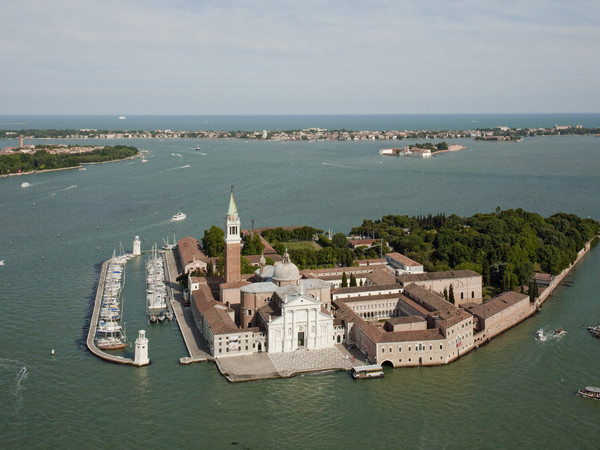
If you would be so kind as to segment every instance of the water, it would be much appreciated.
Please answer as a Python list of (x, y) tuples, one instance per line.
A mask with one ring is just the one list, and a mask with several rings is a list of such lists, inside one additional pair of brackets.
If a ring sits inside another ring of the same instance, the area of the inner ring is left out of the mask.
[[(125, 141), (151, 152), (146, 164), (138, 160), (88, 166), (86, 171), (73, 170), (0, 179), (0, 258), (6, 261), (0, 268), (0, 433), (4, 447), (250, 447), (400, 447), (404, 448), (523, 447), (598, 447), (600, 439), (595, 432), (600, 416), (600, 404), (573, 395), (580, 386), (600, 385), (599, 342), (585, 328), (600, 321), (599, 282), (600, 250), (594, 248), (544, 306), (541, 313), (452, 364), (444, 367), (387, 370), (385, 379), (356, 382), (346, 373), (229, 384), (211, 362), (181, 367), (177, 361), (187, 353), (175, 323), (149, 327), (144, 318), (142, 258), (127, 264), (124, 313), (129, 337), (134, 341), (138, 329), (146, 328), (152, 365), (140, 369), (106, 363), (89, 354), (84, 345), (100, 263), (122, 244), (130, 251), (134, 235), (139, 235), (145, 250), (169, 237), (200, 236), (213, 224), (223, 227), (230, 186), (235, 184), (236, 200), (243, 227), (280, 225), (309, 225), (346, 233), (365, 218), (377, 219), (385, 214), (472, 213), (519, 207), (546, 215), (562, 211), (600, 220), (600, 138), (590, 137), (542, 137), (504, 144), (460, 140), (468, 150), (425, 159), (379, 157), (380, 142), (317, 142), (287, 143), (226, 140), (155, 140)], [(562, 338), (535, 341), (536, 329), (552, 330), (561, 327), (568, 331)], [(188, 214), (185, 222), (171, 222), (170, 217), (180, 210)], [(0, 148), (15, 142), (0, 141)], [(20, 188), (25, 179), (32, 186)]]

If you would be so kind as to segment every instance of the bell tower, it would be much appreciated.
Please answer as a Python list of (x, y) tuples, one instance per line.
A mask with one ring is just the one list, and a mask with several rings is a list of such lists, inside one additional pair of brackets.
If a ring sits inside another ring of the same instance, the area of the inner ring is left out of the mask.
[(225, 246), (224, 259), (225, 283), (241, 281), (241, 251), (240, 222), (234, 197), (233, 185), (231, 189), (230, 201), (225, 224)]

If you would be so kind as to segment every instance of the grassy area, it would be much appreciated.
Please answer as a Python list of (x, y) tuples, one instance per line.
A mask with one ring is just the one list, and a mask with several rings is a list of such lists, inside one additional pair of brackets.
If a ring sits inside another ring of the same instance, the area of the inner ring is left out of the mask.
[(312, 249), (317, 250), (317, 251), (321, 249), (320, 245), (314, 241), (310, 240), (311, 241), (302, 241), (286, 242), (282, 242), (282, 243), (288, 250), (307, 249)]

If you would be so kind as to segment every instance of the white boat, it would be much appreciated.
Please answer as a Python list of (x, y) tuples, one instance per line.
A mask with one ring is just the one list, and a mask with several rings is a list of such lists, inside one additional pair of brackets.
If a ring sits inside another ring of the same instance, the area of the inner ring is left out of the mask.
[(22, 188), (25, 188), (30, 186), (31, 185), (27, 182), (23, 182), (21, 185)]
[(200, 151), (200, 147), (199, 144), (196, 148), (196, 151)]
[(126, 116), (119, 116), (119, 118), (117, 119), (121, 120), (125, 120), (126, 118)]
[(544, 334), (542, 329), (538, 329), (536, 333), (536, 339), (539, 340), (544, 340)]
[(380, 378), (384, 376), (383, 368), (379, 365), (366, 365), (364, 366), (359, 366), (353, 367), (352, 371), (352, 375), (354, 379)]
[(5, 264), (4, 260), (0, 260), (0, 266), (4, 266)]
[(179, 212), (173, 216), (172, 219), (174, 221), (180, 221), (185, 220), (187, 216), (183, 212)]

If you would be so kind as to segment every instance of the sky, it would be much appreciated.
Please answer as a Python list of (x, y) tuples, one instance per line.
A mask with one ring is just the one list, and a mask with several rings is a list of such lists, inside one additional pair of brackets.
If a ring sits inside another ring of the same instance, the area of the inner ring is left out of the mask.
[(371, 0), (301, 0), (218, 0), (0, 0), (0, 114), (434, 114), (473, 113), (555, 113), (600, 112), (600, 2), (596, 0), (494, 0)]

